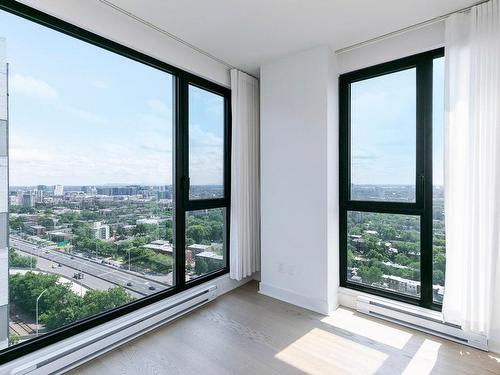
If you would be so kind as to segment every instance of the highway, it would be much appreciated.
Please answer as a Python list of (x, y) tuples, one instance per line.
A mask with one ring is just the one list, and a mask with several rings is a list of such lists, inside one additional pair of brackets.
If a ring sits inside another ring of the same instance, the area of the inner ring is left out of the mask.
[[(109, 282), (94, 276), (86, 274), (84, 278), (77, 280), (73, 278), (74, 273), (78, 271), (67, 266), (56, 267), (54, 268), (55, 263), (51, 260), (40, 257), (36, 254), (36, 269), (42, 271), (53, 274), (59, 275), (73, 281), (73, 282), (82, 286), (88, 289), (104, 291), (116, 286), (115, 284)], [(127, 291), (133, 298), (141, 298), (142, 295), (127, 289)], [(16, 248), (17, 253), (23, 256), (32, 256), (32, 254), (20, 250)]]
[[(68, 271), (63, 273), (65, 267), (69, 268), (73, 270), (69, 276), (72, 277), (75, 272), (81, 272), (85, 275), (82, 284), (97, 289), (104, 290), (108, 289), (107, 283), (121, 286), (141, 296), (147, 296), (168, 288), (168, 285), (162, 284), (116, 268), (111, 266), (104, 265), (76, 255), (71, 255), (48, 248), (39, 248), (38, 246), (25, 241), (11, 237), (10, 240), (10, 245), (21, 252), (33, 255), (63, 266), (52, 269), (52, 272), (62, 274), (68, 277)], [(96, 282), (94, 279), (98, 279), (103, 280), (107, 284)], [(85, 281), (88, 275), (92, 276), (93, 280)], [(126, 284), (132, 282), (131, 286)], [(150, 290), (151, 286), (155, 290)]]

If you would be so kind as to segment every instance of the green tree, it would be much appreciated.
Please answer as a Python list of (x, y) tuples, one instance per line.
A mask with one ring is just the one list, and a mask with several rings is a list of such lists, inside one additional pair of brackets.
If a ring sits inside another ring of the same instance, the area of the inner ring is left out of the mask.
[(209, 230), (203, 225), (191, 225), (187, 228), (186, 232), (186, 236), (193, 239), (195, 243), (200, 243), (206, 242), (206, 240), (209, 236)]
[(36, 268), (37, 262), (37, 261), (36, 257), (30, 256), (24, 256), (20, 255), (16, 252), (14, 248), (10, 248), (8, 256), (9, 256), (9, 267), (14, 268)]
[(375, 250), (370, 250), (367, 255), (367, 258), (371, 260), (376, 260), (380, 261), (384, 260), (384, 255)]
[(9, 225), (12, 230), (21, 230), (21, 231), (25, 230), (25, 225), (24, 220), (23, 218), (18, 216), (19, 217), (13, 217), (9, 219)]
[(434, 270), (433, 273), (433, 283), (435, 284), (444, 285), (445, 277), (445, 273), (440, 270)]
[(363, 282), (371, 284), (376, 283), (381, 281), (383, 274), (381, 270), (378, 267), (374, 266), (362, 266), (362, 267), (358, 269), (357, 274), (361, 277)]
[(55, 275), (37, 274), (28, 271), (25, 275), (18, 274), (9, 276), (10, 290), (10, 299), (17, 309), (19, 309), (30, 315), (34, 316), (35, 312), (35, 303), (38, 296), (45, 290), (46, 290), (39, 302), (40, 322), (46, 325), (49, 330), (55, 329), (73, 322), (101, 312), (107, 310), (118, 307), (131, 301), (132, 299), (122, 287), (116, 287), (105, 291), (91, 290), (86, 293), (84, 297), (81, 297), (72, 291), (69, 283), (62, 284), (57, 281), (59, 277)]
[(408, 265), (411, 261), (408, 257), (403, 254), (397, 254), (395, 258), (396, 263), (403, 265)]
[(8, 340), (9, 342), (9, 346), (12, 346), (18, 343), (19, 341), (19, 336), (18, 336), (14, 334), (9, 334)]
[(48, 230), (53, 230), (54, 228), (54, 223), (53, 219), (47, 216), (42, 216), (37, 220), (37, 224), (43, 226)]

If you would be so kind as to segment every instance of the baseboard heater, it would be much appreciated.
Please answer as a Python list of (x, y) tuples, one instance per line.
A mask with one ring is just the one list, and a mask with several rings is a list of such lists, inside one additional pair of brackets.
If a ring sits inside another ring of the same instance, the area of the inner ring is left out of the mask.
[(374, 297), (357, 296), (357, 311), (372, 316), (386, 320), (428, 333), (437, 336), (466, 345), (486, 351), (488, 351), (487, 337), (478, 334), (468, 333), (462, 330), (460, 326), (446, 323), (439, 319), (439, 314), (425, 313), (420, 309), (409, 307), (399, 303), (388, 301)]
[(52, 346), (31, 354), (0, 367), (0, 373), (4, 374), (17, 375), (61, 374), (150, 331), (181, 316), (206, 303), (215, 299), (217, 295), (217, 287), (213, 285), (179, 296), (175, 296), (165, 301), (161, 301), (145, 308), (99, 326), (74, 337), (70, 338)]

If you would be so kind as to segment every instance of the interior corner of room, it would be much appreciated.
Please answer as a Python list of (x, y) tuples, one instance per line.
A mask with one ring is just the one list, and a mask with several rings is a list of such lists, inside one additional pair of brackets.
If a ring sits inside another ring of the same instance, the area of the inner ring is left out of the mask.
[(500, 164), (500, 0), (380, 1), (376, 3), (255, 1), (252, 5), (224, 0), (185, 3), (123, 0), (5, 0), (0, 6), (0, 375), (135, 373), (149, 370), (160, 373), (301, 374), (500, 373)]

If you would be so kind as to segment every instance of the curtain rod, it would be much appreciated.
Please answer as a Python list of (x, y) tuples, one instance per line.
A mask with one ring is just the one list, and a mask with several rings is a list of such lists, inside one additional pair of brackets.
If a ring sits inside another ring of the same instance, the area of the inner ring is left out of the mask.
[(340, 54), (381, 41), (387, 39), (413, 31), (417, 30), (430, 25), (440, 22), (444, 20), (450, 16), (457, 13), (467, 12), (474, 7), (485, 3), (491, 0), (482, 0), (472, 5), (437, 17), (418, 23), (412, 25), (401, 29), (378, 36), (337, 50), (335, 52), (336, 54)]
[(122, 8), (107, 0), (97, 0), (107, 6), (115, 10), (156, 31), (161, 33), (178, 42), (196, 51), (225, 66), (229, 69), (237, 69), (243, 72), (256, 79), (258, 79), (257, 77), (234, 66), (199, 48), (169, 32), (149, 22)]

